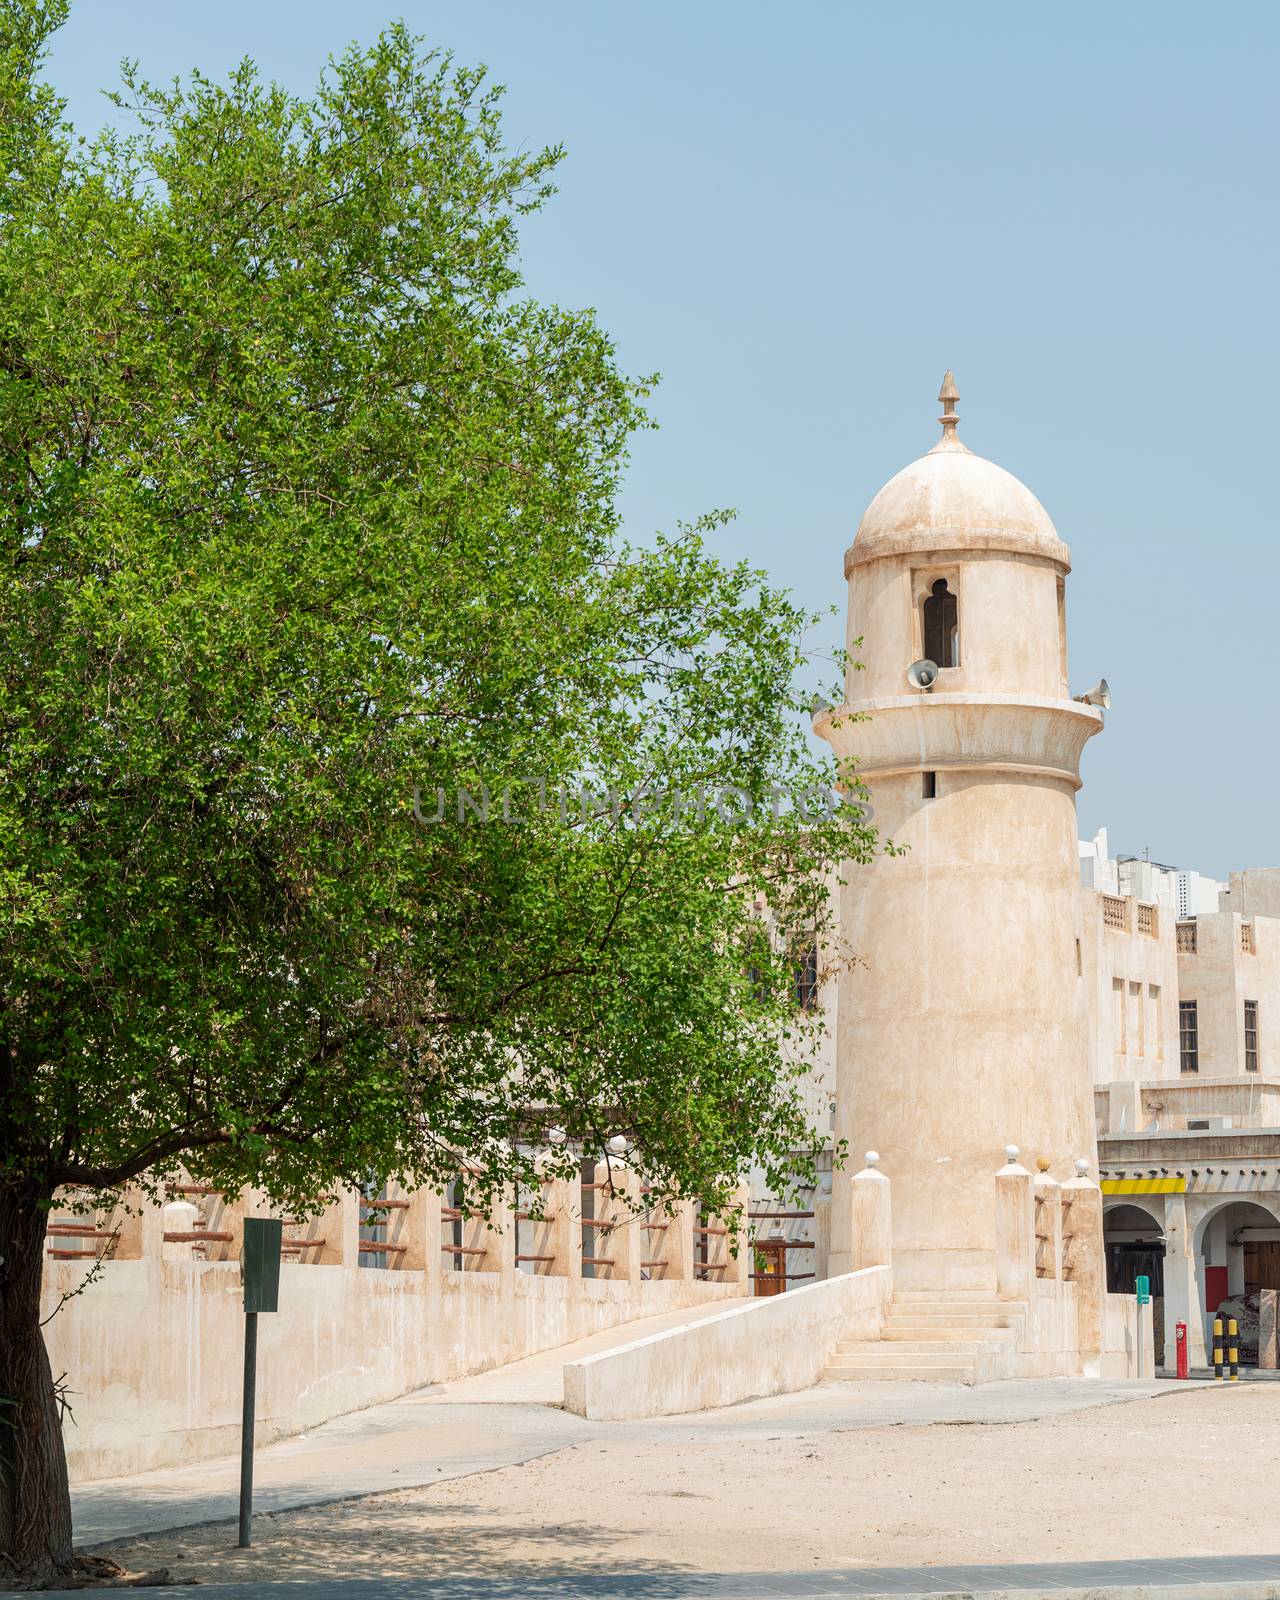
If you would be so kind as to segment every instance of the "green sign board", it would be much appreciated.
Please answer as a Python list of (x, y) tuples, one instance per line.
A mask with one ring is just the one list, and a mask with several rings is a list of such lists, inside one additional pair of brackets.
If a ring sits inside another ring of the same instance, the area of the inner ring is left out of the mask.
[(244, 1218), (243, 1230), (242, 1271), (245, 1313), (277, 1312), (283, 1223), (279, 1218)]
[(1135, 1279), (1136, 1300), (1139, 1305), (1149, 1304), (1151, 1298), (1149, 1277), (1144, 1275), (1138, 1275)]

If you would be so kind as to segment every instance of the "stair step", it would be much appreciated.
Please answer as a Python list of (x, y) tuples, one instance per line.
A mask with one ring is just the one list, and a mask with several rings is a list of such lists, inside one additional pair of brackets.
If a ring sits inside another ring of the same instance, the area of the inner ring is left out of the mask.
[(953, 1365), (909, 1366), (825, 1367), (822, 1381), (832, 1382), (875, 1381), (931, 1381), (970, 1385), (974, 1382), (974, 1370), (972, 1366)]
[(952, 1342), (945, 1345), (925, 1343), (913, 1344), (906, 1341), (886, 1342), (841, 1341), (836, 1347), (836, 1354), (830, 1359), (834, 1365), (846, 1360), (879, 1364), (932, 1364), (951, 1356), (962, 1356), (997, 1354), (1007, 1350), (1009, 1346), (983, 1341)]
[(967, 1314), (1025, 1314), (1026, 1306), (1023, 1302), (1001, 1300), (993, 1297), (981, 1299), (957, 1299), (941, 1296), (911, 1300), (902, 1300), (894, 1295), (889, 1304), (889, 1309), (901, 1311), (907, 1314), (926, 1314), (940, 1312), (951, 1312)]
[(995, 1327), (1014, 1328), (1021, 1327), (1025, 1321), (1024, 1316), (994, 1311), (967, 1313), (941, 1310), (927, 1313), (908, 1312), (890, 1307), (886, 1309), (885, 1324), (892, 1325), (931, 1327)]
[(958, 1301), (990, 1303), (1012, 1303), (1000, 1301), (999, 1297), (989, 1289), (921, 1290), (903, 1290), (895, 1288), (892, 1297), (896, 1301), (944, 1300), (949, 1302)]
[(958, 1323), (988, 1322), (994, 1325), (1001, 1325), (1007, 1322), (1024, 1320), (1025, 1314), (1021, 1309), (1005, 1307), (976, 1307), (972, 1308), (955, 1306), (919, 1307), (898, 1305), (892, 1302), (885, 1308), (889, 1320), (908, 1320), (914, 1322), (939, 1322), (948, 1321)]
[(989, 1344), (1008, 1345), (1016, 1341), (1016, 1330), (1009, 1328), (976, 1324), (968, 1325), (904, 1326), (894, 1322), (885, 1326), (881, 1332), (881, 1341), (895, 1343), (909, 1341), (918, 1343), (962, 1345), (965, 1341), (979, 1340)]

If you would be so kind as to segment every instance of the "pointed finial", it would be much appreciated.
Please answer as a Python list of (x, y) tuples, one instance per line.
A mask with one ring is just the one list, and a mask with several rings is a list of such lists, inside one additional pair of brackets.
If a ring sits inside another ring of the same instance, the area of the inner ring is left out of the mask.
[(948, 369), (944, 377), (938, 398), (943, 407), (943, 414), (940, 419), (943, 431), (942, 437), (934, 447), (934, 451), (955, 451), (968, 453), (967, 448), (958, 438), (956, 432), (959, 419), (956, 413), (956, 406), (960, 397), (952, 371)]
[(944, 409), (944, 414), (940, 420), (945, 432), (949, 430), (954, 433), (958, 423), (955, 409), (960, 397), (952, 371), (948, 369), (943, 380), (938, 398)]

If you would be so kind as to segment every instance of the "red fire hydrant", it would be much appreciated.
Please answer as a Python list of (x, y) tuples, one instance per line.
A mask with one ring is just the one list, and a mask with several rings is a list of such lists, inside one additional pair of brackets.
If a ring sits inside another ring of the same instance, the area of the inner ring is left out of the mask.
[(1175, 1326), (1176, 1366), (1176, 1374), (1178, 1379), (1189, 1379), (1189, 1361), (1187, 1337), (1187, 1324), (1182, 1321), (1178, 1321)]

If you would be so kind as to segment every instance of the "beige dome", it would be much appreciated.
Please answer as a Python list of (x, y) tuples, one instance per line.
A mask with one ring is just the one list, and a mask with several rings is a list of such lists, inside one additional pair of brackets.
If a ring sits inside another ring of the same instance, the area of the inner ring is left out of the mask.
[(884, 485), (868, 506), (846, 558), (845, 568), (888, 555), (919, 552), (994, 550), (1023, 552), (1044, 557), (1069, 568), (1069, 553), (1043, 506), (1023, 483), (1001, 467), (970, 452), (955, 436), (954, 423), (934, 449), (905, 467)]

